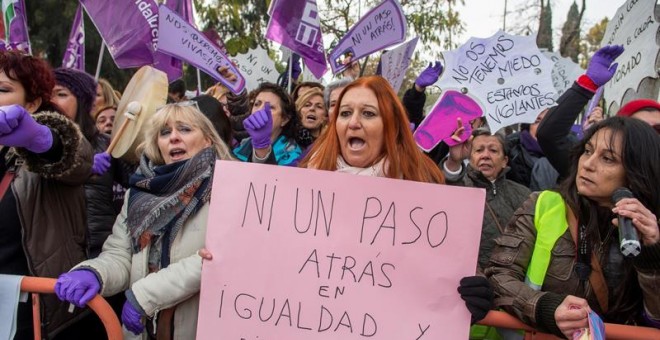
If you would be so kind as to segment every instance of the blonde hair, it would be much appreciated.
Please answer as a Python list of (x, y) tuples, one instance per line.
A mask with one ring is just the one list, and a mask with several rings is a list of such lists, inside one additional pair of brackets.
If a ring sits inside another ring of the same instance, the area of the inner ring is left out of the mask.
[[(299, 96), (295, 103), (296, 109), (296, 110), (299, 114), (301, 110), (308, 101), (312, 98), (316, 96), (320, 96), (322, 100), (324, 99), (323, 95), (323, 91), (319, 88), (313, 88), (308, 90), (303, 94)], [(327, 109), (324, 105), (324, 109), (326, 110), (326, 115), (328, 114)]]
[[(105, 103), (104, 108), (111, 107), (117, 108), (119, 104), (120, 98), (119, 92), (114, 90), (111, 84), (105, 79), (99, 77), (98, 84), (101, 88), (102, 95)], [(96, 109), (101, 109), (100, 107)]]
[(158, 140), (161, 129), (170, 121), (181, 121), (201, 130), (203, 136), (209, 140), (216, 151), (218, 159), (225, 160), (232, 160), (234, 159), (228, 147), (219, 136), (209, 119), (194, 105), (185, 106), (180, 103), (176, 103), (166, 105), (155, 113), (147, 123), (144, 133), (144, 140), (137, 148), (138, 155), (142, 153), (156, 165), (161, 165), (165, 163), (158, 146)]

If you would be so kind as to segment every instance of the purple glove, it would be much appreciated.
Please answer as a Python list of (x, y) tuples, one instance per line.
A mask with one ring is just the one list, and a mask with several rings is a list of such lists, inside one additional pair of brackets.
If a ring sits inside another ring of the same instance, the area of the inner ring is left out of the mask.
[(142, 316), (128, 300), (124, 304), (122, 310), (121, 319), (126, 329), (136, 335), (141, 334), (144, 330), (144, 326), (141, 321)]
[(42, 153), (47, 151), (51, 148), (53, 141), (52, 133), (49, 128), (36, 122), (29, 112), (19, 105), (0, 106), (0, 145), (15, 147), (22, 147), (34, 153)]
[(622, 45), (607, 45), (596, 51), (590, 61), (586, 71), (586, 76), (590, 78), (593, 82), (595, 84), (600, 87), (609, 81), (614, 75), (618, 66), (618, 63), (613, 63), (615, 59), (623, 53), (624, 49)]
[(253, 113), (243, 121), (243, 125), (250, 136), (252, 140), (252, 145), (254, 149), (263, 149), (268, 147), (272, 144), (270, 138), (273, 127), (273, 121), (270, 107), (270, 103), (266, 102), (264, 108)]
[(301, 66), (300, 63), (300, 56), (296, 54), (294, 54), (292, 58), (292, 78), (293, 80), (297, 80), (301, 74), (302, 72)]
[(110, 167), (111, 157), (107, 152), (102, 152), (94, 155), (92, 170), (92, 174), (97, 175), (102, 175), (107, 172)]
[(54, 287), (55, 293), (60, 300), (69, 302), (79, 307), (84, 307), (100, 290), (100, 284), (95, 274), (89, 270), (81, 269), (65, 273), (59, 276)]
[(433, 84), (437, 81), (439, 77), (442, 72), (443, 68), (442, 64), (440, 62), (436, 61), (434, 66), (430, 62), (428, 67), (422, 71), (420, 75), (416, 78), (415, 84), (420, 87), (424, 88)]

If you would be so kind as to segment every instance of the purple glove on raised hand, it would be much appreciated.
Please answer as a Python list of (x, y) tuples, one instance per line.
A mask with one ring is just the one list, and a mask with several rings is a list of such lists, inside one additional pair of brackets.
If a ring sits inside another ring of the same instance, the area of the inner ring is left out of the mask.
[(19, 105), (0, 106), (0, 145), (15, 147), (22, 147), (34, 153), (42, 153), (47, 151), (51, 148), (53, 141), (53, 137), (49, 128), (36, 122), (29, 112)]
[(618, 63), (613, 63), (615, 59), (623, 53), (624, 49), (623, 45), (607, 45), (596, 51), (590, 61), (586, 71), (586, 76), (590, 78), (593, 83), (599, 87), (608, 82), (614, 75), (618, 66)]
[(106, 152), (102, 152), (94, 155), (92, 170), (92, 174), (97, 175), (102, 175), (107, 172), (110, 167), (111, 161), (111, 155)]
[(124, 304), (122, 309), (121, 320), (127, 330), (138, 336), (140, 334), (144, 331), (144, 326), (141, 321), (142, 316), (131, 303), (127, 300)]
[(252, 145), (254, 149), (263, 149), (268, 147), (272, 144), (270, 138), (273, 127), (273, 122), (270, 103), (266, 102), (264, 108), (253, 113), (243, 121), (243, 125), (250, 136), (252, 140)]
[(89, 270), (81, 269), (62, 274), (58, 278), (54, 287), (55, 293), (60, 300), (69, 302), (79, 307), (84, 307), (100, 290), (100, 284), (95, 274)]
[(443, 68), (442, 64), (440, 62), (436, 61), (434, 66), (433, 63), (429, 63), (429, 66), (420, 73), (415, 82), (417, 86), (424, 88), (433, 84), (437, 81), (439, 77), (442, 72)]

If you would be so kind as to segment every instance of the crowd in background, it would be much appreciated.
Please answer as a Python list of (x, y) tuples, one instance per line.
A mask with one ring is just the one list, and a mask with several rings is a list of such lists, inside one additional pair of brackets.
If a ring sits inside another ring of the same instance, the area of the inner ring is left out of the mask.
[[(605, 118), (600, 107), (589, 113), (589, 126), (580, 140), (570, 129), (593, 95), (614, 76), (613, 62), (624, 51), (622, 46), (605, 46), (595, 53), (585, 73), (557, 101), (555, 106), (540, 113), (533, 124), (521, 124), (513, 135), (489, 130), (483, 116), (470, 122), (446, 121), (455, 128), (451, 147), (443, 142), (427, 153), (419, 149), (412, 134), (425, 117), (426, 88), (436, 83), (444, 66), (437, 61), (422, 71), (403, 97), (399, 99), (387, 80), (377, 75), (360, 76), (351, 63), (348, 74), (328, 84), (294, 81), (293, 92), (277, 84), (266, 83), (235, 95), (219, 82), (195, 98), (186, 98), (186, 84), (179, 80), (170, 84), (167, 105), (158, 109), (145, 127), (135, 162), (113, 158), (107, 151), (121, 95), (109, 82), (72, 69), (52, 69), (43, 60), (16, 52), (0, 52), (0, 217), (0, 273), (58, 278), (55, 295), (42, 299), (42, 328), (49, 338), (99, 338), (103, 328), (84, 306), (98, 293), (108, 298), (122, 322), (126, 339), (194, 339), (196, 330), (202, 260), (212, 261), (212, 254), (203, 249), (215, 159), (300, 167), (437, 184), (485, 188), (486, 199), (478, 259), (475, 275), (463, 278), (457, 287), (475, 324), (491, 309), (503, 309), (537, 329), (570, 339), (575, 331), (588, 326), (587, 313), (595, 311), (607, 322), (660, 327), (660, 296), (654, 290), (660, 283), (660, 131), (660, 103), (647, 98), (627, 102), (619, 111)], [(628, 258), (619, 251), (618, 216), (628, 217), (640, 237), (640, 255)], [(31, 305), (21, 303), (15, 340), (33, 338)], [(615, 191), (624, 186), (632, 194), (616, 202), (611, 199)], [(470, 138), (460, 138), (468, 123), (472, 131)], [(520, 335), (500, 332), (498, 338), (513, 339)], [(72, 314), (67, 310), (70, 303), (78, 307)]]

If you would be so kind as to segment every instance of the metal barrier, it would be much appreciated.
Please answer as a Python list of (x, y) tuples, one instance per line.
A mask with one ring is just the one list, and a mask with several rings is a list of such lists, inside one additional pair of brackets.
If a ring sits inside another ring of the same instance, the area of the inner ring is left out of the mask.
[[(555, 340), (560, 338), (553, 335), (536, 331), (535, 329), (523, 323), (513, 316), (507, 313), (499, 311), (490, 311), (486, 317), (477, 324), (512, 329), (519, 329), (525, 331), (525, 340)], [(605, 323), (605, 327), (606, 339), (611, 340), (639, 340), (660, 339), (660, 330), (654, 328)]]
[[(32, 293), (33, 315), (33, 319), (35, 334), (35, 340), (41, 339), (41, 330), (39, 294), (50, 294), (54, 293), (54, 287), (57, 279), (50, 278), (34, 277), (24, 276), (21, 282), (21, 291)], [(104, 326), (109, 340), (123, 340), (123, 335), (120, 323), (115, 313), (106, 300), (97, 294), (87, 305), (98, 315)]]

